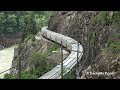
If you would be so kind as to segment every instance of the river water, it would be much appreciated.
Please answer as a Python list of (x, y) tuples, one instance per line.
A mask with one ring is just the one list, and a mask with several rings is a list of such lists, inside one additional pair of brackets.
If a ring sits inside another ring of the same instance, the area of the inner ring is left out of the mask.
[[(2, 72), (10, 68), (11, 66), (14, 54), (14, 48), (18, 47), (16, 46), (18, 45), (14, 45), (9, 48), (3, 49), (5, 50), (0, 50), (0, 72)], [(0, 73), (0, 78), (3, 78), (5, 73), (9, 73), (9, 71), (6, 72), (1, 74)]]

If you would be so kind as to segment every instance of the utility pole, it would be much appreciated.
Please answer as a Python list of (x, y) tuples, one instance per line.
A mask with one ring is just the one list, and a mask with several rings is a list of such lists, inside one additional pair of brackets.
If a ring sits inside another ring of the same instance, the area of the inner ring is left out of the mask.
[[(75, 79), (79, 79), (80, 78), (79, 73), (80, 73), (79, 70), (81, 67), (79, 69), (79, 39), (78, 37), (77, 44), (77, 59), (76, 72), (77, 78)], [(80, 31), (78, 29), (78, 34), (77, 32), (79, 38)]]
[(21, 55), (20, 58), (18, 62), (18, 79), (21, 79)]
[(62, 40), (61, 41), (61, 79), (63, 79), (63, 51)]
[(79, 41), (77, 44), (77, 61), (76, 72), (77, 78), (78, 80), (80, 76), (79, 75)]
[(79, 50), (79, 41), (77, 44), (77, 67), (79, 67), (79, 60), (78, 62), (79, 56), (78, 58)]
[[(21, 79), (21, 55), (20, 58), (18, 62), (18, 79)], [(17, 31), (20, 31), (19, 24), (19, 18), (20, 16), (19, 11), (16, 11), (17, 18), (16, 19), (17, 24), (16, 27)]]

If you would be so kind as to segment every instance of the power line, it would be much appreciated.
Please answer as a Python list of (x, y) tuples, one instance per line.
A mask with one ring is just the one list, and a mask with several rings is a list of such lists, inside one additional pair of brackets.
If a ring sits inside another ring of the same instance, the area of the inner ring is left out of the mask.
[(18, 66), (15, 66), (2, 72), (0, 72), (0, 74), (1, 74), (5, 72), (9, 71), (9, 70), (14, 68)]

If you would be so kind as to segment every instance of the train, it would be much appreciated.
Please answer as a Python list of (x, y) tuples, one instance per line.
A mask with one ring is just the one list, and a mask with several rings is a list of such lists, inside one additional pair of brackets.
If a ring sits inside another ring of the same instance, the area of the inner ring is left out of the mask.
[[(46, 26), (42, 28), (41, 31), (43, 37), (49, 40), (54, 41), (54, 42), (59, 44), (63, 46), (69, 51), (70, 51), (70, 53), (68, 57), (63, 61), (63, 69), (66, 71), (62, 74), (64, 75), (68, 73), (77, 63), (77, 60), (80, 61), (83, 54), (83, 48), (81, 44), (77, 41), (70, 37), (68, 37), (59, 33), (54, 32), (50, 30), (48, 30), (48, 26)], [(61, 63), (55, 67), (51, 70), (43, 75), (39, 78), (37, 79), (60, 79), (61, 77)]]

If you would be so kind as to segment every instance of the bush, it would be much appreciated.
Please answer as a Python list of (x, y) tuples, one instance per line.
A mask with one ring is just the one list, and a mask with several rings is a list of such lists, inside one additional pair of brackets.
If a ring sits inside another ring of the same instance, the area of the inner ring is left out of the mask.
[(99, 13), (97, 17), (95, 17), (94, 21), (97, 23), (104, 25), (106, 24), (107, 20), (107, 12), (105, 11), (103, 11)]
[[(21, 79), (37, 79), (37, 76), (36, 75), (31, 73), (30, 71), (26, 70), (25, 70), (21, 72)], [(5, 74), (3, 79), (17, 79), (18, 76), (13, 74), (7, 74), (9, 73)]]
[(119, 32), (120, 30), (120, 11), (115, 11), (113, 15), (113, 19), (117, 24), (119, 28)]
[(37, 79), (37, 76), (36, 75), (31, 73), (30, 71), (26, 70), (25, 70), (21, 72), (21, 79)]
[(111, 50), (113, 54), (117, 54), (120, 53), (120, 40), (119, 42), (120, 38), (120, 34), (115, 34), (108, 40), (107, 44), (108, 42), (108, 46), (110, 50)]
[(64, 75), (63, 79), (76, 79), (76, 69), (74, 67), (72, 70), (65, 75)]
[(59, 45), (58, 44), (55, 44), (51, 45), (48, 49), (48, 53), (52, 53), (52, 51), (58, 51), (59, 49)]
[(30, 58), (30, 65), (34, 65), (36, 67), (40, 66), (42, 62), (42, 65), (45, 65), (46, 57), (45, 55), (38, 52), (33, 52)]
[(38, 78), (43, 75), (49, 71), (53, 68), (54, 68), (55, 65), (53, 63), (49, 63), (48, 65), (47, 61), (43, 60), (45, 61), (41, 63), (39, 67), (36, 67), (38, 68), (33, 71), (33, 72)]
[(92, 48), (95, 44), (97, 40), (97, 38), (99, 35), (98, 31), (96, 34), (96, 32), (92, 32), (94, 33), (91, 33), (89, 39), (90, 37), (90, 44)]
[(33, 73), (38, 77), (39, 77), (46, 73), (50, 70), (55, 66), (53, 63), (48, 63), (47, 61), (49, 60), (47, 59), (45, 54), (42, 54), (38, 52), (34, 52), (31, 56), (30, 61), (30, 67), (31, 65), (33, 69), (34, 66), (34, 70), (32, 70)]
[(7, 74), (9, 73), (5, 74), (3, 79), (16, 79), (16, 76), (12, 74)]
[(113, 41), (112, 42), (109, 47), (111, 51), (115, 54), (120, 53), (120, 40), (119, 42)]
[(32, 72), (38, 77), (38, 78), (48, 72), (49, 71), (45, 68), (47, 67), (43, 65), (39, 67)]

